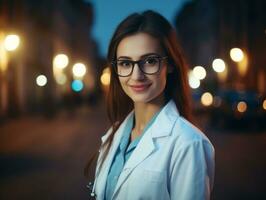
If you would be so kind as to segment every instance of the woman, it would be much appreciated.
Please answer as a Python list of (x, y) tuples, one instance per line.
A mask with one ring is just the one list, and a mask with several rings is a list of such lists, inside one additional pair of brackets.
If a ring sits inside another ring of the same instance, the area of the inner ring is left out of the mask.
[(111, 79), (108, 97), (108, 115), (113, 127), (102, 137), (102, 143), (96, 169), (96, 176), (93, 187), (92, 195), (96, 195), (96, 199), (141, 200), (139, 199), (164, 200), (170, 199), (179, 200), (198, 200), (209, 199), (213, 185), (214, 175), (214, 148), (206, 136), (189, 122), (190, 114), (187, 81), (187, 73), (183, 58), (177, 45), (176, 35), (174, 30), (166, 19), (154, 11), (146, 11), (141, 14), (132, 14), (119, 24), (111, 40), (108, 55), (111, 73)]

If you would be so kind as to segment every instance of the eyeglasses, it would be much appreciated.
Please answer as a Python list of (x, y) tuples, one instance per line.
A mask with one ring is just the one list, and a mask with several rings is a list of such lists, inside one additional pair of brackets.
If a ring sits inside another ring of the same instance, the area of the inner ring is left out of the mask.
[(129, 76), (132, 74), (135, 64), (138, 64), (139, 69), (145, 74), (147, 74), (149, 75), (157, 73), (160, 69), (162, 60), (166, 59), (167, 57), (154, 56), (150, 56), (143, 59), (136, 61), (134, 61), (126, 59), (122, 59), (114, 61), (111, 63), (113, 66), (118, 76), (125, 77)]

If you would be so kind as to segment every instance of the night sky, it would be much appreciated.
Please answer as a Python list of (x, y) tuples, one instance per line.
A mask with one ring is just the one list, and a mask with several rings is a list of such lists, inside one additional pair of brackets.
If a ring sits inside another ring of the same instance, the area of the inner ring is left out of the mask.
[(173, 24), (173, 19), (177, 12), (181, 9), (185, 2), (190, 0), (86, 0), (86, 1), (92, 2), (94, 10), (94, 21), (92, 34), (99, 46), (101, 56), (106, 56), (108, 47), (109, 41), (116, 27), (120, 21), (133, 12), (140, 12), (145, 10), (150, 9), (157, 11), (167, 18)]

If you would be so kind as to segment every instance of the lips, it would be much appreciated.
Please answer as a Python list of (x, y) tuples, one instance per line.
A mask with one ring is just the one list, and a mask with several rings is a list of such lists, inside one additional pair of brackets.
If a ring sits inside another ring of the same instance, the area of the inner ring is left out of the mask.
[(130, 85), (130, 86), (132, 89), (133, 90), (136, 92), (140, 92), (144, 91), (149, 88), (149, 86), (152, 84), (139, 84), (137, 85)]

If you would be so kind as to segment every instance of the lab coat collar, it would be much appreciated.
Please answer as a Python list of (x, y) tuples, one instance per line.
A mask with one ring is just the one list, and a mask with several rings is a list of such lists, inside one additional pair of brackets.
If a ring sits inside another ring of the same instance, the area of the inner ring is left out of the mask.
[[(169, 121), (170, 123), (174, 121), (175, 121), (176, 118), (179, 117), (179, 113), (173, 100), (170, 100), (163, 108), (160, 112), (155, 121), (152, 130), (153, 128), (153, 132), (152, 137), (157, 138), (155, 137), (160, 137), (165, 136), (169, 134), (171, 130), (171, 128), (169, 125)], [(102, 143), (103, 143), (107, 140), (110, 135), (112, 131), (111, 128), (105, 135), (101, 137)], [(125, 125), (127, 120), (131, 117), (130, 116), (134, 114), (134, 111), (131, 111), (130, 113), (121, 125), (119, 129), (121, 129), (121, 126)], [(160, 123), (157, 122), (160, 121)]]
[(153, 127), (152, 125), (151, 133), (152, 131), (151, 136), (154, 138), (160, 137), (167, 136), (170, 134), (174, 123), (179, 116), (179, 113), (173, 100), (170, 100), (163, 108), (160, 112), (155, 121)]

